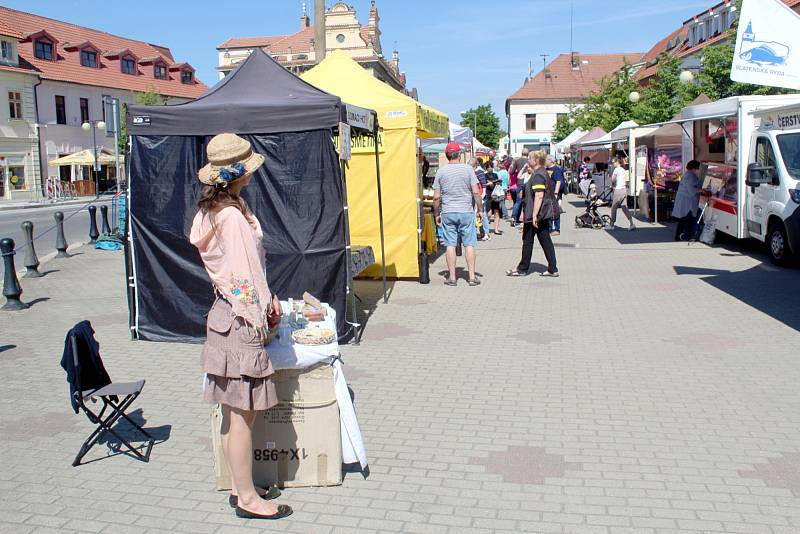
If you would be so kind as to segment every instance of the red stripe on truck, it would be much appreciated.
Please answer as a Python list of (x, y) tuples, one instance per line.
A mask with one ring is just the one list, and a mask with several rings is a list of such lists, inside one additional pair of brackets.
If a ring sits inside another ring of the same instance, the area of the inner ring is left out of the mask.
[(709, 201), (711, 207), (720, 211), (726, 212), (735, 215), (738, 213), (738, 209), (736, 203), (733, 201), (724, 200), (716, 198), (711, 198)]

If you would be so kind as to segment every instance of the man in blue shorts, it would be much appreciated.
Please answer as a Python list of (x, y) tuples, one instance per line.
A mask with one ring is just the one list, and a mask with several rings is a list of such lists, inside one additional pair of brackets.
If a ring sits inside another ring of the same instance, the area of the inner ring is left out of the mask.
[(476, 219), (480, 217), (482, 201), (475, 172), (470, 166), (459, 162), (460, 155), (462, 150), (460, 144), (451, 142), (447, 144), (444, 152), (449, 163), (439, 169), (434, 180), (434, 210), (437, 225), (442, 226), (446, 253), (446, 260), (450, 277), (445, 281), (445, 285), (456, 286), (457, 282), (455, 273), (456, 247), (459, 237), (464, 248), (469, 276), (468, 282), (471, 287), (481, 284), (475, 273), (475, 248), (477, 241)]

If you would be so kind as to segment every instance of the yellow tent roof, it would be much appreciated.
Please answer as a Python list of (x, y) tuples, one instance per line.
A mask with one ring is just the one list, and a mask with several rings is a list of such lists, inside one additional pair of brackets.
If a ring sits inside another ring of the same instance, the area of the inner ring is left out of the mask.
[[(94, 165), (94, 151), (91, 149), (87, 149), (50, 161), (49, 165), (59, 166), (76, 165), (87, 166)], [(98, 159), (101, 165), (115, 165), (116, 161), (113, 152), (105, 148), (101, 148), (98, 152)], [(121, 163), (124, 159), (120, 154)]]
[(449, 137), (449, 119), (445, 114), (431, 107), (420, 103), (394, 89), (377, 79), (341, 50), (335, 50), (316, 66), (301, 75), (302, 79), (323, 90), (336, 95), (346, 102), (359, 106), (375, 110), (381, 127), (385, 129), (416, 128), (420, 137)]

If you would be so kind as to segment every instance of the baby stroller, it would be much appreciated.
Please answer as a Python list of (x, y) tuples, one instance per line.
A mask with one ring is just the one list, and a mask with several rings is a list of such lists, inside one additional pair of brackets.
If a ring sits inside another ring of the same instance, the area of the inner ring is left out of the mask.
[(610, 224), (611, 220), (609, 215), (600, 215), (597, 210), (600, 206), (604, 205), (603, 200), (598, 196), (595, 184), (593, 182), (589, 188), (586, 203), (586, 208), (584, 213), (575, 217), (575, 228), (602, 228)]

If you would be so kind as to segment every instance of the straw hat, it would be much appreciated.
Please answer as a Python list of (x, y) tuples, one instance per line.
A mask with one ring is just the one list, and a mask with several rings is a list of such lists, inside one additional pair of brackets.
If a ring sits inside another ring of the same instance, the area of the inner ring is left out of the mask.
[(226, 187), (230, 184), (255, 172), (263, 164), (265, 157), (253, 151), (250, 142), (232, 133), (223, 133), (212, 138), (206, 149), (209, 163), (199, 170), (198, 177), (201, 182), (207, 185)]

